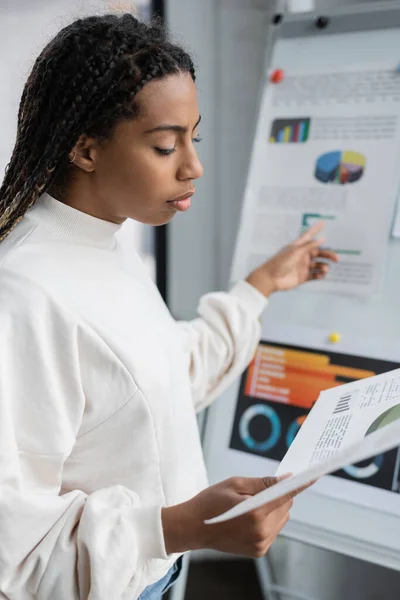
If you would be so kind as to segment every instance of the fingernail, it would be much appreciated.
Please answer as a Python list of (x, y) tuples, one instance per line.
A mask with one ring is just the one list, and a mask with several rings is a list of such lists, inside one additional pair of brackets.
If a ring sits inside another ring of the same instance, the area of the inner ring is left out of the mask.
[(287, 473), (282, 475), (278, 477), (277, 478), (278, 482), (279, 481), (289, 478), (293, 476), (293, 473)]

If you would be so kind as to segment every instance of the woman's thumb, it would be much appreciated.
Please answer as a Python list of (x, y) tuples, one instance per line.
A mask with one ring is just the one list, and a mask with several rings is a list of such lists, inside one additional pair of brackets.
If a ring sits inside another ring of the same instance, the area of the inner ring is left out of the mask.
[(255, 495), (261, 492), (278, 483), (278, 482), (291, 476), (291, 474), (286, 474), (278, 477), (272, 476), (263, 477), (259, 478), (249, 478), (245, 477), (238, 480), (240, 483), (240, 493), (245, 494), (251, 496)]
[(277, 477), (271, 476), (259, 478), (255, 478), (253, 479), (255, 491), (254, 490), (253, 495), (254, 495), (276, 484), (280, 481), (290, 476), (290, 474)]

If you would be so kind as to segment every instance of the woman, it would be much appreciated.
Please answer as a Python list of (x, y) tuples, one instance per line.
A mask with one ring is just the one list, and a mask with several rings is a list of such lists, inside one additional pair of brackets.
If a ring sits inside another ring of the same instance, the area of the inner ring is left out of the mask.
[(233, 521), (211, 526), (203, 522), (275, 482), (271, 479), (235, 478), (208, 488), (195, 416), (244, 370), (252, 356), (259, 338), (259, 317), (270, 294), (325, 275), (328, 267), (318, 259), (337, 260), (333, 253), (320, 249), (313, 229), (226, 293), (211, 294), (201, 300), (198, 319), (188, 324), (173, 321), (137, 256), (125, 256), (114, 235), (127, 217), (155, 226), (169, 222), (178, 211), (188, 210), (196, 179), (203, 173), (193, 144), (198, 141), (199, 118), (193, 64), (187, 53), (167, 40), (161, 27), (144, 25), (129, 15), (93, 17), (80, 20), (63, 29), (38, 57), (23, 92), (19, 111), (17, 140), (0, 192), (0, 372), (0, 590), (5, 598), (53, 600), (158, 599), (177, 576), (180, 554), (194, 548), (210, 548), (252, 556), (263, 555), (287, 520), (292, 500), (289, 496)]

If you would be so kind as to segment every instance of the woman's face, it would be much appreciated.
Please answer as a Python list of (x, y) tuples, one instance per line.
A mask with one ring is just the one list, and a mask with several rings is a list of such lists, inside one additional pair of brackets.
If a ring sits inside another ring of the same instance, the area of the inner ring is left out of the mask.
[(168, 76), (148, 83), (138, 94), (136, 99), (140, 109), (138, 119), (121, 121), (115, 128), (112, 139), (96, 144), (90, 152), (93, 169), (88, 173), (90, 181), (90, 192), (95, 196), (97, 206), (102, 208), (102, 217), (119, 222), (129, 217), (146, 224), (159, 225), (169, 222), (178, 211), (186, 211), (190, 206), (190, 198), (194, 191), (194, 183), (202, 174), (202, 166), (198, 158), (195, 146), (198, 125), (200, 120), (195, 85), (190, 75), (186, 73)]

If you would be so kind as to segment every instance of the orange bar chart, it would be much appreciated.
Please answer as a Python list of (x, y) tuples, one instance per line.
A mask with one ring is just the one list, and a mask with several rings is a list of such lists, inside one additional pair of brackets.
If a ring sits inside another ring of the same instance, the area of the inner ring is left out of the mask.
[(291, 349), (263, 343), (258, 348), (254, 358), (248, 370), (244, 388), (244, 394), (250, 397), (273, 401), (304, 408), (311, 409), (321, 391), (341, 385), (346, 381), (351, 381), (376, 375), (373, 371), (346, 366), (334, 363), (329, 355), (325, 353)]

